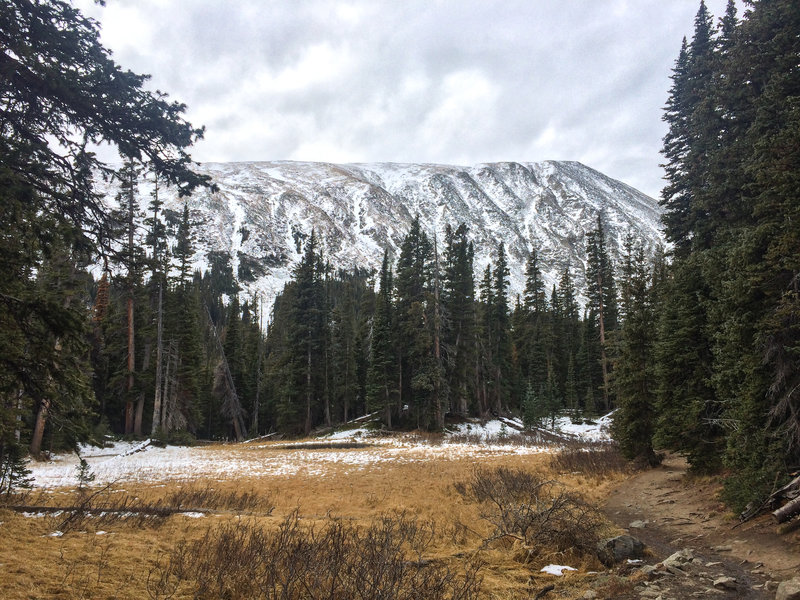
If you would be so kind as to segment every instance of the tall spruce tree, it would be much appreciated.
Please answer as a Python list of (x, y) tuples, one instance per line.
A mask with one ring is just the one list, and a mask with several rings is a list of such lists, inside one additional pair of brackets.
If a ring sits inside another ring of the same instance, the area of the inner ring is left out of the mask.
[(635, 243), (629, 236), (625, 244), (625, 252), (622, 263), (621, 294), (621, 313), (624, 321), (616, 339), (617, 348), (614, 372), (614, 385), (618, 408), (614, 415), (612, 430), (623, 454), (630, 459), (636, 459), (652, 465), (657, 463), (652, 441), (656, 422), (654, 381), (653, 372), (654, 320), (651, 275), (644, 249), (641, 242)]
[(503, 241), (498, 245), (496, 265), (493, 272), (492, 307), (492, 334), (491, 338), (493, 346), (492, 356), (494, 373), (493, 384), (494, 409), (499, 413), (509, 406), (512, 383), (512, 364), (510, 330), (510, 315), (508, 295), (509, 277), (509, 270), (505, 253), (505, 247)]
[(491, 264), (487, 264), (479, 286), (480, 300), (476, 316), (478, 335), (476, 339), (477, 348), (476, 357), (476, 385), (480, 414), (483, 415), (496, 410), (492, 402), (491, 392), (494, 388), (495, 377), (494, 358), (495, 312), (494, 283)]
[(398, 409), (397, 399), (399, 380), (397, 375), (398, 345), (394, 323), (392, 299), (393, 279), (389, 259), (388, 250), (385, 249), (380, 273), (379, 286), (372, 323), (370, 350), (370, 359), (367, 375), (366, 401), (368, 410), (379, 412), (389, 428), (393, 425), (392, 413)]
[(596, 228), (587, 235), (587, 292), (590, 310), (590, 316), (595, 322), (602, 375), (602, 410), (610, 409), (613, 401), (610, 388), (611, 369), (609, 336), (617, 327), (617, 296), (613, 265), (606, 247), (605, 231), (602, 216), (598, 215)]
[(398, 336), (404, 341), (400, 350), (400, 379), (399, 386), (402, 404), (409, 405), (415, 424), (420, 427), (434, 427), (436, 405), (435, 390), (436, 366), (433, 353), (433, 320), (431, 296), (433, 279), (432, 272), (433, 246), (427, 235), (422, 229), (418, 214), (413, 220), (409, 231), (401, 244), (395, 281), (396, 291), (396, 319)]
[(662, 196), (668, 238), (675, 243), (675, 256), (663, 297), (657, 349), (660, 417), (656, 438), (687, 453), (694, 468), (715, 468), (722, 462), (730, 468), (725, 497), (736, 506), (761, 498), (800, 461), (798, 454), (796, 375), (797, 319), (795, 245), (797, 236), (792, 215), (797, 212), (798, 132), (796, 99), (800, 86), (796, 63), (800, 7), (787, 0), (753, 1), (741, 22), (737, 21), (734, 3), (730, 2), (717, 32), (705, 7), (701, 2), (691, 43), (685, 46), (676, 73), (666, 116), (672, 133), (680, 128), (683, 152), (675, 152), (674, 135), (665, 139), (668, 184)]
[(475, 392), (474, 379), (471, 375), (475, 364), (475, 347), (476, 343), (475, 320), (475, 288), (473, 267), (474, 249), (468, 238), (468, 228), (463, 223), (453, 230), (449, 225), (446, 230), (442, 301), (447, 315), (447, 320), (445, 324), (444, 343), (447, 365), (448, 386), (451, 396), (450, 411), (466, 416), (470, 408), (470, 401)]
[(295, 285), (290, 316), (289, 335), (289, 374), (280, 407), (280, 424), (286, 429), (308, 435), (319, 418), (324, 389), (324, 370), (318, 367), (324, 365), (327, 316), (324, 280), (324, 263), (318, 248), (316, 233), (313, 229), (305, 245), (303, 257), (294, 272)]

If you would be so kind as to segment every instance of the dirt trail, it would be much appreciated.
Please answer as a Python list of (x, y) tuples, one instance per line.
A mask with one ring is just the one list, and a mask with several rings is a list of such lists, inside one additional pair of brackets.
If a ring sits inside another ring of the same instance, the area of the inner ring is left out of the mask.
[[(774, 598), (774, 585), (767, 583), (791, 578), (800, 572), (800, 533), (777, 536), (771, 516), (765, 515), (736, 527), (737, 522), (717, 499), (719, 488), (717, 483), (687, 476), (685, 459), (669, 455), (660, 467), (642, 472), (627, 480), (611, 493), (604, 508), (608, 517), (648, 546), (654, 557), (647, 562), (656, 562), (683, 548), (692, 548), (705, 578), (710, 581), (719, 576), (733, 577), (738, 584), (723, 592), (729, 597), (744, 598)], [(665, 597), (682, 597), (680, 587), (688, 580), (678, 578), (664, 584)], [(644, 522), (644, 527), (630, 526), (637, 521)]]

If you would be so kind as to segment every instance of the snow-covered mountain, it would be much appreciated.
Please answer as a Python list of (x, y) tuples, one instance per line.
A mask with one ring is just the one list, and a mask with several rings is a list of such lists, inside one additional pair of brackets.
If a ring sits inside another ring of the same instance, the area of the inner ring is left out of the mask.
[[(603, 214), (612, 255), (618, 256), (627, 232), (632, 231), (650, 247), (661, 242), (659, 205), (653, 199), (578, 162), (492, 163), (468, 167), (425, 164), (339, 164), (282, 161), (278, 162), (207, 163), (196, 169), (211, 176), (219, 191), (200, 190), (188, 201), (198, 240), (197, 266), (204, 268), (209, 251), (228, 251), (245, 295), (259, 294), (270, 304), (289, 277), (302, 252), (304, 241), (314, 228), (328, 258), (335, 267), (379, 267), (384, 247), (389, 247), (396, 259), (400, 244), (415, 214), (419, 214), (425, 230), (443, 240), (445, 224), (467, 223), (476, 248), (476, 278), (495, 255), (499, 242), (504, 240), (509, 260), (512, 293), (521, 293), (524, 286), (524, 264), (534, 246), (540, 254), (544, 280), (552, 286), (569, 263), (579, 292), (585, 287), (585, 235), (595, 227), (597, 214)], [(167, 208), (180, 212), (183, 202), (174, 191), (160, 190)], [(143, 207), (148, 202), (148, 183), (139, 186)]]

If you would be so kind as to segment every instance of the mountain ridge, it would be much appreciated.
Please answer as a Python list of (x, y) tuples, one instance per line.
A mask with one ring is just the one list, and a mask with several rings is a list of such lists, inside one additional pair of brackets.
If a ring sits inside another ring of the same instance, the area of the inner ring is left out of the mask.
[[(476, 276), (495, 255), (500, 240), (505, 242), (511, 276), (511, 294), (521, 293), (524, 286), (524, 264), (533, 245), (538, 249), (545, 283), (552, 287), (569, 263), (577, 290), (582, 293), (585, 282), (585, 235), (595, 227), (598, 214), (603, 216), (612, 257), (619, 257), (625, 236), (630, 232), (640, 237), (649, 250), (664, 242), (660, 230), (660, 208), (654, 199), (577, 161), (564, 161), (480, 163), (472, 166), (445, 165), (428, 163), (329, 163), (294, 161), (250, 161), (196, 165), (199, 172), (211, 176), (219, 191), (199, 190), (188, 201), (198, 240), (197, 268), (207, 269), (210, 252), (230, 252), (233, 269), (245, 294), (261, 296), (269, 306), (291, 276), (292, 269), (300, 257), (304, 241), (315, 228), (327, 258), (336, 269), (359, 267), (377, 270), (386, 246), (395, 259), (413, 216), (419, 214), (423, 229), (442, 240), (445, 224), (467, 223), (476, 248), (475, 260)], [(160, 189), (165, 208), (181, 211), (183, 202), (174, 190)], [(142, 182), (139, 187), (140, 200), (144, 206), (153, 182)], [(105, 195), (113, 198), (115, 187), (110, 184)]]

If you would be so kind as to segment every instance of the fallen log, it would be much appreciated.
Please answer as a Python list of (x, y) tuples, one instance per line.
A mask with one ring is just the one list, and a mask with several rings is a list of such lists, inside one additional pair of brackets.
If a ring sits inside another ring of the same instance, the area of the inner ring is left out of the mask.
[(776, 531), (779, 535), (785, 535), (794, 531), (800, 529), (800, 515), (791, 520), (777, 526)]
[(774, 511), (772, 514), (778, 524), (789, 520), (793, 515), (800, 514), (800, 496), (790, 501), (780, 508)]
[(785, 485), (771, 493), (759, 506), (751, 502), (746, 506), (744, 511), (739, 515), (739, 523), (733, 527), (735, 528), (748, 521), (768, 508), (774, 508), (782, 500), (789, 502), (782, 507), (776, 510), (771, 514), (781, 523), (787, 520), (792, 516), (800, 512), (800, 509), (789, 509), (789, 514), (784, 514), (782, 511), (786, 510), (787, 506), (794, 505), (796, 500), (800, 499), (800, 477), (799, 475)]
[(770, 495), (770, 500), (783, 497), (794, 498), (800, 495), (800, 476), (798, 476)]

